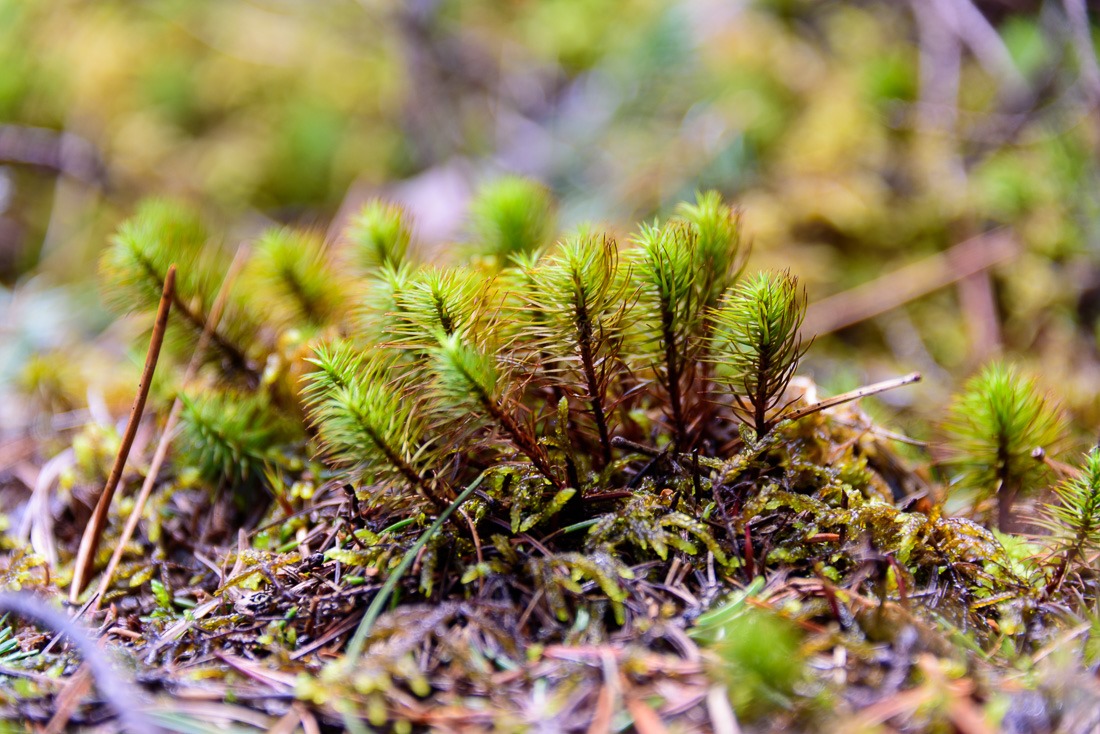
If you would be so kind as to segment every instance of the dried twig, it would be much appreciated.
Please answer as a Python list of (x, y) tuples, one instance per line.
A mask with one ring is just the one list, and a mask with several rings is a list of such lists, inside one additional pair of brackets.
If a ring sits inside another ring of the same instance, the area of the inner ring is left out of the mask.
[(174, 293), (176, 269), (172, 264), (167, 272), (150, 343), (136, 398), (111, 472), (82, 538), (75, 564), (73, 580), (70, 589), (70, 601), (75, 604), (88, 581), (101, 537), (105, 527), (111, 502), (118, 485), (137, 431), (151, 384), (152, 377), (159, 357), (167, 325), (169, 312)]
[(920, 373), (915, 372), (898, 378), (894, 378), (876, 383), (826, 399), (817, 402), (807, 406), (793, 410), (781, 416), (784, 421), (793, 421), (830, 408), (868, 396), (880, 393), (920, 381), (921, 377)]
[(873, 281), (816, 302), (808, 308), (802, 331), (807, 336), (827, 334), (887, 312), (918, 298), (1010, 259), (1019, 252), (1018, 244), (1006, 229), (992, 231), (967, 240), (949, 249), (887, 274)]
[[(126, 545), (131, 539), (155, 484), (161, 467), (166, 457), (183, 405), (182, 401), (177, 397), (168, 416), (161, 438), (153, 457), (139, 494), (114, 551), (102, 576), (93, 603), (93, 611), (97, 610), (120, 562)], [(234, 281), (247, 260), (248, 247), (240, 246), (223, 280), (195, 350), (185, 372), (182, 383), (186, 385), (192, 381), (200, 366), (213, 331), (218, 325)]]

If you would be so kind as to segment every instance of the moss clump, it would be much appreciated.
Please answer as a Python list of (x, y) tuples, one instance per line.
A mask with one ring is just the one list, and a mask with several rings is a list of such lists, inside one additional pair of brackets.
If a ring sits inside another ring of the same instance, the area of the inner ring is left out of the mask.
[[(707, 686), (722, 684), (740, 720), (795, 729), (826, 715), (846, 693), (815, 678), (805, 663), (842, 649), (851, 684), (871, 691), (886, 686), (879, 653), (883, 645), (927, 652), (947, 667), (967, 664), (956, 645), (979, 651), (1008, 670), (1060, 630), (1042, 612), (1061, 592), (1091, 599), (1093, 579), (1080, 561), (1096, 541), (1091, 454), (1083, 476), (1058, 486), (1060, 501), (1046, 510), (1050, 552), (942, 511), (928, 477), (909, 471), (884, 433), (848, 402), (866, 390), (816, 403), (814, 385), (794, 375), (807, 348), (799, 333), (807, 302), (795, 276), (785, 272), (742, 275), (744, 256), (736, 213), (711, 192), (619, 243), (608, 234), (582, 230), (549, 246), (550, 207), (543, 190), (513, 181), (478, 198), (476, 213), (484, 246), (462, 263), (441, 267), (416, 261), (411, 222), (397, 207), (371, 202), (334, 244), (284, 228), (261, 235), (217, 334), (241, 359), (217, 344), (181, 394), (183, 422), (144, 537), (130, 545), (109, 599), (141, 607), (147, 636), (174, 634), (172, 646), (142, 643), (147, 665), (200, 665), (214, 641), (229, 637), (240, 652), (306, 673), (298, 693), (331, 720), (416, 721), (410, 702), (431, 695), (460, 706), (471, 697), (488, 698), (506, 716), (521, 716), (506, 690), (487, 685), (494, 667), (537, 677), (550, 656), (613, 645), (630, 680), (653, 681), (660, 675), (647, 662), (657, 649), (704, 657), (695, 670)], [(980, 500), (1038, 488), (1043, 470), (1030, 451), (1053, 442), (1061, 430), (1048, 400), (1014, 369), (994, 364), (966, 387), (948, 423), (957, 450), (950, 465)], [(123, 226), (103, 265), (109, 286), (137, 297), (180, 249), (204, 264), (225, 261), (207, 237), (174, 235), (201, 231), (190, 212), (159, 203)], [(213, 270), (199, 279), (182, 278), (184, 307), (169, 327), (188, 358), (215, 299)], [(550, 686), (557, 702), (580, 694), (563, 668)], [(227, 569), (213, 575), (209, 562), (215, 548)], [(159, 565), (140, 568), (137, 553), (151, 554)], [(349, 640), (344, 656), (320, 656)]]

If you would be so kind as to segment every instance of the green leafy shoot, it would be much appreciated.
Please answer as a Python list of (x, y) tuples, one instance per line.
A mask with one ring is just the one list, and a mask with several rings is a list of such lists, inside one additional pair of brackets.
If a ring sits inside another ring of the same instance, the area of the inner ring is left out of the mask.
[(552, 384), (570, 396), (583, 400), (588, 406), (587, 412), (596, 433), (603, 464), (611, 462), (612, 402), (608, 389), (623, 367), (621, 356), (627, 311), (630, 302), (628, 281), (621, 270), (615, 241), (602, 236), (580, 236), (565, 241), (556, 255), (543, 261), (529, 276), (528, 305), (531, 315), (530, 342), (541, 355), (554, 355), (554, 360), (545, 366)]
[(401, 317), (399, 336), (405, 337), (408, 346), (415, 348), (429, 347), (436, 343), (440, 336), (448, 337), (460, 333), (473, 335), (480, 331), (492, 290), (492, 282), (475, 271), (465, 268), (425, 268), (414, 274), (401, 289), (394, 292), (396, 311)]
[(407, 261), (412, 232), (411, 223), (405, 210), (397, 205), (376, 199), (369, 202), (352, 219), (345, 232), (345, 240), (349, 243), (353, 262), (356, 267), (367, 273), (373, 273), (384, 267), (397, 268)]
[(316, 414), (324, 402), (328, 400), (335, 391), (346, 389), (361, 378), (366, 360), (366, 354), (347, 340), (336, 340), (326, 343), (320, 343), (314, 347), (314, 356), (306, 360), (316, 368), (304, 376), (300, 394), (304, 406), (314, 422), (316, 422)]
[(798, 334), (807, 308), (805, 296), (798, 286), (797, 278), (785, 272), (773, 273), (762, 272), (738, 285), (714, 314), (716, 330), (713, 336), (712, 353), (720, 368), (715, 378), (732, 388), (737, 409), (755, 431), (758, 440), (766, 436), (779, 417), (774, 415), (806, 348)]
[(1035, 522), (1049, 531), (1053, 545), (1061, 551), (1061, 559), (1051, 583), (1053, 588), (1060, 584), (1068, 565), (1088, 551), (1100, 551), (1100, 448), (1094, 447), (1086, 456), (1080, 475), (1064, 480), (1053, 488), (1058, 501), (1054, 504), (1044, 504)]
[(257, 242), (254, 254), (248, 265), (245, 276), (268, 308), (267, 314), (285, 324), (299, 324), (303, 322), (315, 328), (337, 321), (345, 310), (345, 287), (343, 279), (330, 266), (323, 240), (318, 234), (281, 228), (268, 230)]
[(428, 478), (423, 465), (426, 461), (425, 426), (422, 419), (423, 411), (414, 394), (393, 377), (392, 355), (384, 354), (368, 357), (346, 342), (318, 346), (310, 362), (318, 368), (305, 377), (303, 395), (324, 451), (334, 465), (348, 467), (377, 481), (399, 477), (413, 487), (427, 493)]
[[(109, 303), (122, 313), (138, 310), (148, 313), (155, 313), (168, 267), (174, 263), (178, 267), (175, 291), (170, 316), (169, 341), (181, 354), (190, 355), (206, 324), (207, 310), (212, 303), (225, 269), (224, 260), (214, 248), (207, 246), (208, 233), (197, 213), (183, 205), (163, 200), (150, 200), (143, 203), (135, 214), (123, 223), (102, 256), (99, 265)], [(237, 301), (232, 300), (219, 327), (211, 333), (211, 356), (222, 359), (229, 372), (258, 376), (249, 359), (249, 348), (258, 330), (256, 319)]]
[(1063, 432), (1063, 422), (1060, 413), (1048, 398), (1039, 391), (1035, 379), (1002, 362), (993, 362), (968, 381), (951, 405), (945, 426), (953, 455), (949, 463), (954, 472), (953, 486), (974, 491), (979, 499), (996, 496), (998, 504), (998, 524), (1003, 530), (1009, 526), (1016, 495), (1037, 488), (1047, 468), (1031, 456), (1035, 448), (1051, 446)]
[(183, 393), (180, 397), (183, 404), (180, 447), (184, 464), (198, 470), (202, 477), (213, 484), (247, 484), (262, 478), (265, 464), (279, 462), (295, 432), (261, 396), (206, 388), (194, 394)]
[(697, 192), (695, 204), (681, 203), (676, 209), (676, 216), (692, 224), (696, 233), (695, 259), (697, 275), (695, 283), (698, 298), (705, 312), (717, 308), (726, 292), (737, 280), (744, 268), (747, 257), (747, 248), (742, 248), (740, 215), (724, 201), (717, 191)]
[(501, 430), (515, 449), (525, 456), (546, 479), (561, 489), (563, 485), (544, 448), (539, 441), (532, 425), (522, 417), (522, 408), (508, 396), (504, 386), (510, 382), (507, 375), (502, 374), (494, 356), (487, 351), (469, 344), (462, 333), (458, 332), (447, 336), (440, 335), (438, 345), (430, 350), (431, 361), (430, 368), (434, 377), (434, 401), (437, 417), (445, 423), (473, 430), (489, 425)]
[(374, 346), (388, 344), (414, 333), (423, 337), (421, 329), (415, 328), (406, 313), (407, 292), (413, 282), (414, 274), (412, 267), (406, 264), (396, 267), (384, 266), (364, 282), (362, 288), (356, 297), (356, 305), (351, 308), (351, 321), (355, 327), (355, 335), (362, 344)]
[(695, 285), (697, 276), (695, 248), (697, 235), (693, 227), (681, 222), (671, 222), (662, 227), (644, 225), (635, 239), (637, 246), (630, 255), (640, 286), (635, 327), (643, 348), (647, 345), (648, 364), (667, 396), (675, 444), (683, 446), (688, 444), (687, 386), (691, 383), (697, 355), (703, 314)]
[(110, 303), (124, 312), (140, 309), (148, 311), (155, 310), (160, 298), (164, 278), (170, 265), (176, 263), (178, 268), (176, 287), (185, 292), (194, 291), (199, 284), (194, 282), (196, 265), (209, 237), (208, 233), (197, 212), (176, 203), (164, 200), (148, 200), (142, 203), (135, 214), (121, 224), (109, 247), (104, 251), (100, 264), (101, 275), (109, 286), (107, 293)]
[(492, 259), (498, 267), (504, 267), (514, 256), (535, 251), (549, 243), (554, 235), (556, 219), (552, 197), (547, 189), (534, 181), (514, 176), (506, 176), (485, 184), (477, 191), (470, 208), (471, 227), (474, 238), (474, 251), (480, 256)]

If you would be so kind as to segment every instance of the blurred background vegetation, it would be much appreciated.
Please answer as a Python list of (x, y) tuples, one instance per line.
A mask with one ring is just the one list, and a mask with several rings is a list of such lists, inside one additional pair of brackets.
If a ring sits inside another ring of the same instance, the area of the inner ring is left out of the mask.
[[(805, 368), (832, 391), (917, 368), (926, 374), (926, 387), (894, 397), (919, 415), (940, 413), (948, 389), (999, 351), (1041, 371), (1045, 385), (1057, 386), (1086, 434), (1100, 424), (1097, 335), (1100, 322), (1100, 115), (1100, 74), (1086, 0), (862, 0), (507, 0), (331, 0), (162, 0), (97, 2), (0, 0), (0, 313), (0, 384), (50, 395), (58, 361), (82, 373), (57, 394), (79, 395), (106, 363), (77, 345), (111, 335), (93, 277), (95, 259), (119, 221), (145, 196), (174, 196), (199, 204), (233, 245), (275, 220), (333, 231), (370, 195), (403, 201), (418, 220), (420, 246), (440, 251), (466, 237), (465, 212), (470, 189), (502, 172), (518, 172), (546, 183), (558, 198), (564, 227), (597, 220), (626, 238), (628, 222), (660, 216), (701, 188), (716, 188), (743, 208), (745, 230), (755, 247), (750, 267), (791, 268), (820, 306), (807, 325), (821, 334)], [(913, 263), (924, 264), (897, 281), (922, 295), (893, 308), (891, 284), (863, 300), (823, 300)], [(111, 368), (123, 406), (132, 394), (132, 375)], [(977, 273), (945, 288), (939, 282), (973, 263)], [(834, 316), (850, 310), (858, 322), (844, 327)], [(7, 402), (0, 424), (19, 419)], [(949, 248), (969, 240), (977, 244), (961, 253)]]

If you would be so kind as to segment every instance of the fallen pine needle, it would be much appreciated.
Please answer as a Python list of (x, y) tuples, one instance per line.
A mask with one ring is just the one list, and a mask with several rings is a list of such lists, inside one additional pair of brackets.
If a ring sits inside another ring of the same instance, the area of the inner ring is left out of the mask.
[(808, 415), (828, 409), (842, 404), (918, 382), (921, 380), (921, 374), (917, 371), (901, 377), (889, 379), (847, 392), (786, 413), (781, 417), (785, 421), (795, 421)]

